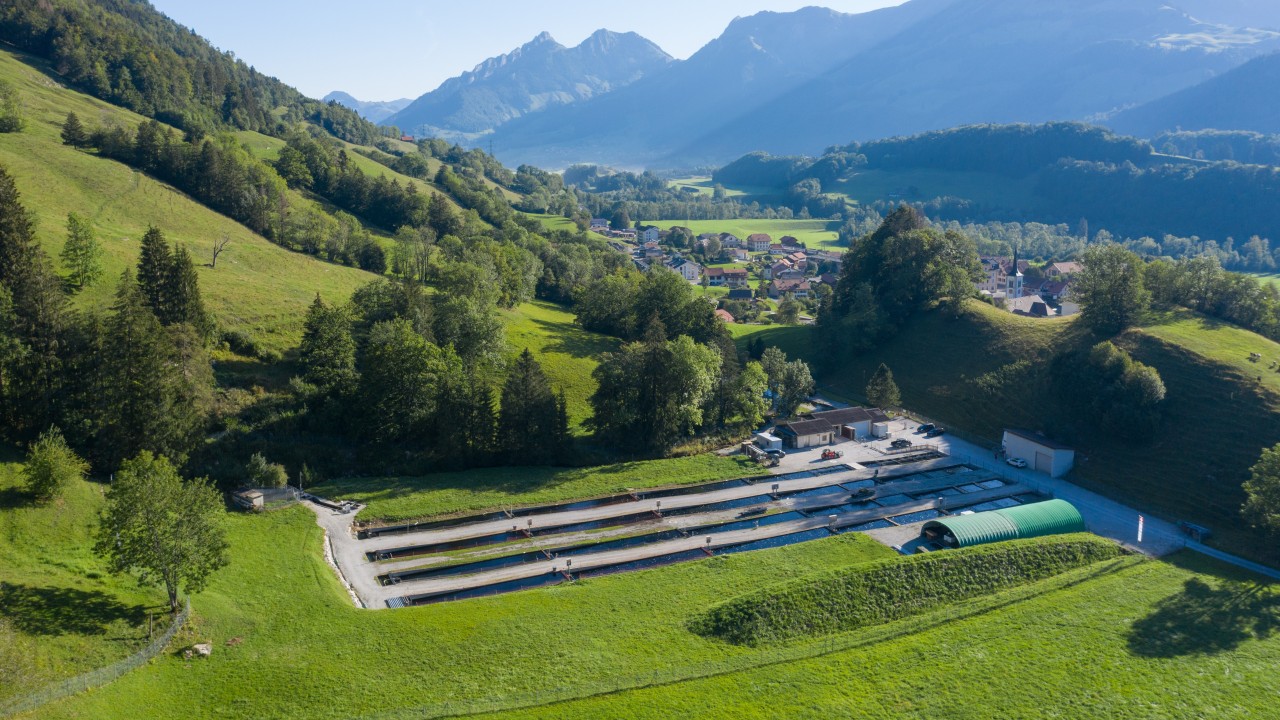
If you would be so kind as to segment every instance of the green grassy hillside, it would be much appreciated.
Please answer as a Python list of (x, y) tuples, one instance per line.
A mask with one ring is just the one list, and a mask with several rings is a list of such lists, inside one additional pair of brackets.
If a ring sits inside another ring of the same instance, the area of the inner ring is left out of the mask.
[(0, 700), (31, 692), (51, 682), (114, 662), (147, 644), (147, 612), (161, 613), (165, 604), (162, 593), (140, 588), (131, 579), (111, 576), (92, 551), (92, 532), (106, 487), (93, 481), (72, 483), (64, 496), (46, 505), (35, 505), (22, 489), (20, 456), (8, 447), (0, 449), (0, 676), (14, 681), (0, 684)]
[[(65, 217), (71, 211), (91, 219), (104, 248), (105, 275), (101, 283), (81, 294), (76, 301), (85, 307), (109, 305), (119, 273), (136, 263), (140, 239), (150, 224), (162, 228), (170, 240), (186, 244), (197, 261), (202, 291), (212, 312), (224, 327), (241, 330), (260, 340), (265, 347), (282, 350), (295, 346), (301, 334), (301, 318), (317, 292), (330, 301), (344, 301), (354, 289), (375, 277), (366, 272), (324, 262), (279, 247), (176, 190), (116, 162), (62, 145), (59, 134), (67, 112), (74, 111), (89, 125), (109, 124), (134, 125), (143, 118), (60, 86), (51, 77), (11, 52), (0, 51), (0, 77), (14, 85), (21, 95), (28, 126), (22, 133), (0, 134), (0, 163), (14, 176), (25, 206), (38, 218), (37, 237), (56, 261), (65, 237)], [(230, 237), (231, 243), (214, 268), (206, 267), (215, 239)]]
[[(866, 382), (881, 362), (889, 364), (902, 391), (903, 405), (943, 423), (986, 447), (996, 447), (1006, 426), (1045, 430), (1078, 446), (1076, 481), (1171, 519), (1191, 520), (1212, 527), (1223, 547), (1272, 562), (1280, 562), (1280, 552), (1255, 542), (1256, 536), (1241, 523), (1238, 510), (1244, 499), (1240, 486), (1262, 449), (1280, 441), (1280, 384), (1268, 361), (1280, 358), (1280, 345), (1238, 328), (1203, 319), (1188, 312), (1157, 316), (1148, 327), (1130, 331), (1116, 340), (1139, 360), (1157, 368), (1168, 389), (1160, 435), (1148, 444), (1136, 444), (1079, 429), (1060, 414), (1048, 380), (1047, 365), (1059, 352), (1099, 342), (1072, 318), (1039, 320), (1016, 316), (973, 301), (957, 319), (933, 312), (915, 317), (900, 333), (867, 354), (832, 365), (820, 361), (805, 328), (733, 326), (740, 346), (756, 336), (822, 368), (817, 377), (821, 389), (840, 399), (862, 400)], [(1263, 363), (1249, 363), (1248, 352), (1263, 353)]]

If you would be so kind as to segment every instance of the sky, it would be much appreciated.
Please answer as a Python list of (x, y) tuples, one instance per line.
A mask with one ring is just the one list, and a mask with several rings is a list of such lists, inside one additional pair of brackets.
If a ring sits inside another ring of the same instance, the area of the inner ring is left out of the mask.
[(684, 59), (720, 34), (733, 18), (766, 10), (789, 11), (816, 4), (851, 13), (900, 4), (903, 0), (629, 0), (371, 0), (359, 4), (347, 0), (151, 0), (157, 9), (268, 75), (272, 75), (315, 98), (340, 89), (362, 100), (389, 100), (404, 97), (414, 98), (491, 57), (509, 52), (546, 30), (563, 45), (575, 46), (600, 27), (619, 32), (634, 31), (656, 43), (672, 56)]

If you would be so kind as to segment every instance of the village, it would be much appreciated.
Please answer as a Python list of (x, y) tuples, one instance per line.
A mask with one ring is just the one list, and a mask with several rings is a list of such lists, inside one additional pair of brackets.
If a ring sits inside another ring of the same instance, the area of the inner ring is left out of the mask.
[[(834, 290), (843, 259), (843, 251), (814, 248), (788, 234), (775, 241), (769, 233), (754, 233), (742, 239), (731, 233), (703, 233), (695, 237), (690, 229), (674, 225), (664, 230), (653, 224), (636, 223), (636, 228), (612, 229), (607, 218), (592, 218), (590, 229), (607, 238), (615, 249), (629, 256), (641, 272), (660, 266), (681, 275), (687, 282), (707, 289), (707, 298), (717, 303), (717, 316), (727, 323), (762, 321), (812, 324), (823, 296)], [(1081, 307), (1071, 298), (1071, 282), (1083, 267), (1077, 262), (1048, 262), (1041, 266), (1018, 257), (1016, 252), (1011, 256), (980, 256), (983, 277), (974, 283), (980, 298), (1013, 314), (1036, 318), (1064, 317), (1078, 313)], [(782, 302), (790, 300), (799, 304), (799, 313), (782, 312)]]

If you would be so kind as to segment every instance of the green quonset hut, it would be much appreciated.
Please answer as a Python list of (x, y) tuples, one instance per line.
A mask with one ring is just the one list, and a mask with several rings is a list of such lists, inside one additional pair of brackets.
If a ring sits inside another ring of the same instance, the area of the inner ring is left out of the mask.
[(967, 515), (957, 515), (929, 521), (922, 528), (923, 535), (944, 545), (957, 548), (1007, 540), (1086, 531), (1084, 521), (1078, 510), (1068, 501), (1055, 499), (1047, 501)]

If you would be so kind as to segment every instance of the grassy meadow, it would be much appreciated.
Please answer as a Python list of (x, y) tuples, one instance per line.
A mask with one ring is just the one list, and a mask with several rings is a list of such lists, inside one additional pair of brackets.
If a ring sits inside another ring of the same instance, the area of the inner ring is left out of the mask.
[[(12, 52), (0, 51), (0, 77), (12, 83), (21, 94), (28, 125), (22, 133), (0, 134), (0, 163), (14, 178), (25, 206), (37, 219), (37, 237), (56, 263), (65, 238), (66, 213), (75, 212), (91, 220), (104, 250), (102, 280), (76, 297), (80, 308), (109, 306), (120, 274), (136, 264), (140, 240), (150, 224), (162, 229), (170, 241), (186, 245), (195, 257), (204, 299), (222, 326), (250, 334), (265, 347), (282, 351), (298, 344), (305, 310), (317, 293), (330, 302), (344, 302), (357, 287), (373, 279), (374, 275), (282, 249), (232, 220), (209, 209), (176, 190), (118, 163), (61, 144), (60, 131), (67, 112), (74, 111), (90, 126), (112, 123), (131, 126), (143, 118), (65, 88)], [(207, 266), (214, 241), (226, 236), (232, 241), (213, 269)]]
[(739, 456), (727, 457), (706, 454), (679, 458), (629, 462), (586, 468), (514, 467), (489, 468), (405, 478), (359, 478), (331, 480), (314, 489), (317, 494), (336, 498), (357, 500), (368, 505), (360, 513), (359, 519), (393, 521), (415, 519), (435, 515), (449, 515), (607, 495), (634, 489), (715, 481), (759, 474), (759, 467)]
[(837, 244), (839, 224), (825, 220), (751, 220), (747, 219), (731, 220), (702, 220), (664, 219), (644, 221), (663, 229), (675, 226), (689, 227), (696, 235), (709, 232), (722, 233), (728, 232), (744, 240), (750, 235), (756, 233), (768, 233), (776, 243), (783, 236), (790, 235), (805, 243), (809, 247), (841, 249)]

